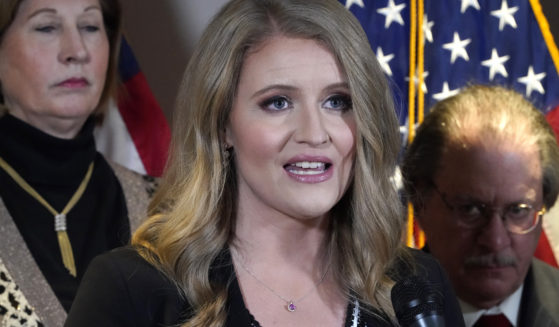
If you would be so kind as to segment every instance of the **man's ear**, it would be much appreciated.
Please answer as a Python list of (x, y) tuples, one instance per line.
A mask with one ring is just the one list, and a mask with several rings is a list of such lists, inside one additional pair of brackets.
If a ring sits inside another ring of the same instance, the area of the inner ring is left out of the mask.
[(417, 222), (422, 229), (423, 229), (423, 219), (425, 219), (424, 214), (424, 207), (420, 205), (413, 205), (414, 211), (414, 217)]
[(423, 230), (424, 223), (425, 216), (425, 210), (426, 204), (432, 194), (431, 195), (432, 190), (430, 188), (426, 187), (424, 183), (421, 183), (416, 186), (414, 190), (415, 194), (407, 199), (411, 202), (413, 208), (414, 218)]
[(430, 195), (425, 195), (423, 189), (421, 190), (423, 191), (416, 190), (417, 194), (414, 195), (409, 197), (408, 200), (412, 205), (413, 211), (413, 215), (415, 220), (420, 226), (423, 230), (423, 221), (425, 218), (425, 201), (428, 199), (425, 197)]

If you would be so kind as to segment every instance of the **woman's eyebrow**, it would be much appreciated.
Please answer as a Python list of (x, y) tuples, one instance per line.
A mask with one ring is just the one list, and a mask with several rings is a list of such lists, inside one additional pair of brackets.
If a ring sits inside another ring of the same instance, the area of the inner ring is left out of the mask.
[[(42, 13), (46, 13), (55, 14), (57, 13), (57, 10), (53, 8), (45, 7), (47, 8), (42, 8), (35, 11), (30, 14), (27, 19), (29, 20), (30, 19)], [(92, 5), (85, 8), (84, 11), (85, 12), (92, 10), (97, 10), (101, 11), (101, 9), (99, 6), (95, 5)]]
[(280, 84), (274, 84), (272, 85), (271, 85), (259, 90), (253, 94), (251, 98), (254, 98), (271, 90), (278, 90), (293, 91), (297, 89), (296, 87), (290, 85)]
[(56, 9), (50, 8), (41, 8), (31, 13), (27, 18), (27, 20), (29, 20), (34, 17), (42, 13), (48, 13), (55, 14), (57, 13)]

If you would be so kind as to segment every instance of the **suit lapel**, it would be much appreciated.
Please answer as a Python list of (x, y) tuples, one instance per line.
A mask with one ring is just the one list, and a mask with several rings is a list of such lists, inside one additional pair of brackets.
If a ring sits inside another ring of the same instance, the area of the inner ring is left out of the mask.
[(518, 327), (530, 327), (534, 326), (541, 327), (559, 327), (559, 304), (557, 301), (557, 294), (559, 294), (559, 271), (535, 259), (534, 259), (526, 277), (521, 302)]

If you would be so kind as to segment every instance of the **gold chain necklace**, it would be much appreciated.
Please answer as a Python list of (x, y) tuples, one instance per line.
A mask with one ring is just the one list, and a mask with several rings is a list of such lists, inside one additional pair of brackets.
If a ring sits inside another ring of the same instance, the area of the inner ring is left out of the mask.
[(69, 212), (79, 200), (83, 194), (92, 174), (94, 164), (92, 161), (80, 185), (62, 211), (59, 213), (34, 189), (5, 161), (0, 156), (0, 167), (5, 170), (8, 175), (24, 190), (45, 207), (48, 211), (52, 213), (54, 217), (54, 228), (57, 234), (59, 246), (64, 266), (74, 278), (77, 275), (73, 253), (70, 241), (67, 233), (66, 216)]

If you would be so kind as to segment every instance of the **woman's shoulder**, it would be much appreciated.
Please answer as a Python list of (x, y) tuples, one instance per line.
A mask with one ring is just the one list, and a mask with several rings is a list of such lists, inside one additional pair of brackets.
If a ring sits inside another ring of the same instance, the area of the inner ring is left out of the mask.
[(125, 246), (123, 247), (119, 247), (98, 256), (92, 262), (100, 262), (112, 263), (117, 265), (128, 266), (131, 264), (134, 266), (138, 266), (151, 269), (151, 267), (156, 268), (143, 258), (138, 251), (134, 246)]
[[(117, 279), (121, 283), (128, 288), (126, 293), (134, 299), (140, 299), (144, 296), (150, 296), (175, 298), (179, 299), (179, 293), (175, 284), (161, 271), (143, 257), (140, 254), (134, 247), (129, 246), (118, 248), (97, 257), (91, 263), (86, 274), (87, 277), (94, 276), (92, 280), (104, 282), (103, 278), (107, 278), (111, 280)], [(89, 282), (84, 277), (84, 282)]]
[(140, 255), (137, 250), (131, 247), (124, 247), (109, 252), (95, 258), (91, 263), (83, 279), (71, 309), (65, 326), (150, 326), (158, 324), (174, 324), (180, 321), (180, 313), (186, 309), (177, 287), (159, 270)]
[(151, 199), (151, 197), (159, 186), (159, 178), (137, 172), (130, 169), (120, 164), (110, 160), (101, 155), (110, 167), (121, 183), (126, 184), (126, 186), (130, 187), (147, 194)]
[(159, 270), (142, 256), (135, 247), (129, 246), (117, 248), (98, 256), (93, 260), (88, 269), (88, 275), (92, 271), (99, 269), (115, 275), (119, 275), (126, 280), (130, 282), (146, 282), (155, 284), (166, 285), (171, 283), (167, 277)]
[(159, 186), (159, 178), (141, 174), (131, 170), (119, 164), (109, 160), (100, 155), (121, 185), (123, 193), (124, 193), (129, 214), (131, 231), (134, 232), (144, 220), (147, 215), (147, 208), (150, 200)]

